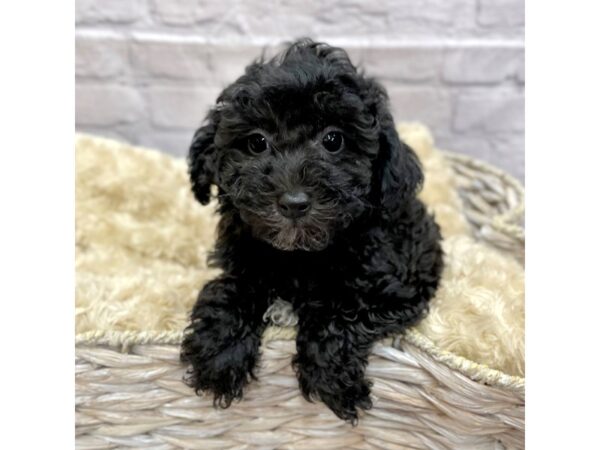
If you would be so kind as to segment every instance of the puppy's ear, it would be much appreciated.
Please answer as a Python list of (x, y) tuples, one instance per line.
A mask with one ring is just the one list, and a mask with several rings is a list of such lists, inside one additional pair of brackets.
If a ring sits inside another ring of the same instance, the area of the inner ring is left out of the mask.
[(376, 165), (379, 181), (379, 200), (382, 207), (386, 209), (397, 209), (403, 201), (415, 195), (423, 183), (423, 174), (420, 163), (415, 153), (408, 145), (401, 141), (395, 128), (392, 117), (388, 115), (383, 121), (379, 138), (380, 147)]
[(373, 182), (372, 191), (375, 203), (388, 210), (395, 210), (407, 199), (415, 195), (423, 183), (423, 173), (418, 158), (412, 149), (400, 139), (395, 126), (394, 120), (389, 110), (387, 93), (381, 85), (371, 78), (365, 78), (363, 88), (363, 98), (374, 119), (374, 123), (379, 129), (379, 151), (374, 164), (373, 173)]
[(211, 110), (206, 119), (205, 124), (195, 132), (188, 154), (188, 168), (193, 192), (196, 198), (201, 204), (206, 205), (210, 200), (210, 186), (215, 183), (216, 165), (216, 149), (214, 144), (214, 140), (218, 124), (219, 114), (217, 110)]

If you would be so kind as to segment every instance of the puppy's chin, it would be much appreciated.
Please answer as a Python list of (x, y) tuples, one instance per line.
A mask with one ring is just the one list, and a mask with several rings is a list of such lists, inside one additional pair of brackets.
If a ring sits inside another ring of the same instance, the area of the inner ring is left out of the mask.
[(279, 230), (274, 230), (262, 238), (279, 250), (288, 251), (300, 250), (307, 251), (319, 251), (325, 249), (329, 244), (330, 236), (326, 230), (313, 227), (296, 224), (291, 222)]
[(244, 222), (249, 225), (253, 236), (279, 250), (286, 251), (293, 251), (298, 250), (314, 252), (323, 250), (330, 244), (331, 234), (326, 224), (320, 221), (306, 217), (296, 221), (291, 220), (284, 218), (277, 214), (274, 214), (267, 217), (253, 214), (247, 211), (241, 211), (241, 217)]

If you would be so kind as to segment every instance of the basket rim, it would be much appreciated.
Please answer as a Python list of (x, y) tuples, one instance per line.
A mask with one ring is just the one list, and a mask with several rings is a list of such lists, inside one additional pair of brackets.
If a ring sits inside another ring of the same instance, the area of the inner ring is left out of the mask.
[(524, 187), (521, 182), (511, 175), (499, 168), (482, 160), (463, 154), (445, 150), (439, 150), (450, 162), (470, 166), (477, 170), (491, 174), (497, 177), (512, 188), (516, 192), (518, 199), (518, 204), (504, 213), (493, 216), (490, 220), (489, 225), (499, 231), (521, 241), (525, 240), (525, 230), (519, 223), (524, 216), (525, 208), (525, 192)]
[[(519, 392), (524, 392), (525, 378), (508, 374), (498, 370), (448, 351), (442, 349), (415, 328), (409, 328), (404, 333), (392, 337), (392, 339), (400, 338), (420, 349), (437, 361), (469, 378), (474, 381)], [(163, 331), (157, 330), (133, 331), (94, 330), (76, 334), (75, 339), (75, 347), (104, 346), (120, 348), (124, 352), (134, 345), (179, 345), (184, 335), (184, 331)], [(271, 325), (264, 331), (262, 343), (278, 340), (293, 340), (297, 333), (294, 327), (280, 327)]]
[[(523, 392), (525, 387), (525, 377), (511, 375), (440, 348), (431, 340), (413, 327), (401, 334), (393, 337), (403, 339), (431, 356), (435, 360), (477, 382), (492, 386)], [(145, 330), (141, 331), (93, 330), (75, 334), (75, 345), (80, 347), (89, 346), (98, 346), (121, 347), (122, 351), (126, 351), (131, 345), (177, 345), (181, 343), (184, 331)], [(517, 224), (524, 212), (524, 187), (517, 179), (495, 166), (473, 157), (445, 150), (439, 151), (452, 162), (471, 166), (478, 170), (493, 174), (512, 187), (518, 195), (519, 203), (511, 209), (490, 219), (490, 225), (498, 230), (519, 240), (524, 241), (524, 228)], [(271, 325), (265, 330), (262, 341), (266, 342), (276, 340), (290, 340), (295, 337), (296, 331), (293, 327), (280, 327)]]

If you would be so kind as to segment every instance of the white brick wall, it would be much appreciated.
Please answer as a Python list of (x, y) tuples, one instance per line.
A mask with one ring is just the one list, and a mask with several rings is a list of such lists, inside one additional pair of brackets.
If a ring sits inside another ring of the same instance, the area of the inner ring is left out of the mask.
[(523, 0), (338, 0), (329, 2), (306, 0), (76, 0), (76, 128), (80, 130), (121, 138), (137, 144), (152, 146), (177, 155), (185, 155), (192, 134), (221, 89), (240, 75), (245, 65), (261, 53), (265, 45), (271, 48), (284, 41), (307, 35), (346, 48), (355, 61), (381, 80), (388, 89), (397, 120), (421, 120), (431, 127), (441, 147), (470, 154), (494, 163), (522, 179), (524, 155), (524, 23)]

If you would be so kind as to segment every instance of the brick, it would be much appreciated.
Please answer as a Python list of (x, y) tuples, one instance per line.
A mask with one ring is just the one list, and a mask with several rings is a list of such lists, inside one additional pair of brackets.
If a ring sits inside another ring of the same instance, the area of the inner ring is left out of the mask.
[(124, 23), (133, 23), (143, 18), (146, 13), (146, 2), (143, 0), (129, 0), (125, 1), (121, 0), (76, 0), (75, 5), (75, 9), (76, 23), (81, 24), (99, 23), (103, 22)]
[(413, 0), (382, 0), (375, 2), (348, 0), (339, 0), (334, 7), (318, 0), (268, 2), (227, 0), (206, 0), (201, 2), (192, 0), (151, 0), (151, 11), (156, 22), (170, 26), (193, 27), (200, 35), (226, 37), (263, 37), (271, 39), (284, 40), (299, 36), (311, 36), (326, 40), (351, 36), (388, 38), (392, 37), (403, 38), (409, 35), (427, 36), (433, 34), (447, 36), (474, 25), (476, 10), (476, 0), (425, 0), (417, 2)]
[(504, 27), (520, 27), (524, 25), (524, 0), (479, 0), (478, 9), (477, 20), (480, 25), (487, 27), (501, 28)]
[(127, 42), (113, 36), (76, 35), (76, 76), (81, 77), (87, 77), (106, 78), (119, 76), (127, 71), (128, 65)]
[[(249, 1), (232, 4), (227, 8), (228, 14), (223, 14), (213, 6), (207, 6), (203, 22), (207, 23), (211, 20), (219, 23), (212, 29), (233, 34), (270, 37), (285, 40), (300, 36), (309, 36), (326, 40), (336, 37), (352, 35), (372, 35), (380, 32), (385, 33), (390, 27), (388, 20), (390, 0), (371, 2), (340, 1), (335, 7), (318, 0), (293, 1), (285, 0), (280, 2), (267, 2)], [(231, 3), (231, 1), (225, 0), (220, 3), (222, 9), (224, 3)], [(220, 15), (214, 15), (218, 11)]]
[(475, 0), (425, 0), (417, 2), (413, 0), (392, 0), (368, 1), (341, 0), (333, 7), (325, 2), (314, 0), (301, 1), (261, 2), (249, 1), (230, 6), (229, 13), (221, 18), (217, 17), (212, 19), (221, 22), (213, 30), (225, 31), (241, 35), (267, 36), (288, 39), (292, 36), (311, 36), (326, 40), (334, 38), (353, 36), (361, 37), (404, 38), (409, 35), (424, 36), (434, 34), (448, 35), (453, 29), (461, 29), (467, 23), (473, 23), (475, 14)]
[(303, 31), (303, 35), (312, 35), (321, 36), (326, 39), (330, 37), (367, 36), (389, 32), (390, 27), (389, 16), (389, 0), (367, 2), (341, 1), (333, 8), (325, 2), (313, 1), (311, 6), (298, 2), (287, 2), (282, 9), (279, 24), (285, 24), (286, 17), (293, 16), (294, 20), (293, 26)]
[[(261, 54), (263, 49), (254, 45), (218, 45), (210, 44), (194, 39), (165, 37), (164, 39), (137, 34), (134, 38), (131, 51), (132, 65), (136, 74), (141, 77), (152, 77), (188, 80), (204, 81), (216, 86), (223, 87), (232, 82), (242, 75), (246, 66), (258, 58)], [(269, 49), (267, 55), (274, 53)]]
[(448, 151), (465, 154), (470, 156), (487, 162), (499, 168), (516, 177), (522, 181), (524, 170), (524, 156), (523, 133), (505, 133), (501, 135), (489, 135), (482, 136), (474, 134), (454, 134), (436, 135), (437, 147)]
[(198, 0), (153, 0), (151, 6), (152, 14), (156, 17), (158, 21), (168, 25), (183, 26), (189, 26), (194, 24), (197, 19), (200, 12), (200, 6)]
[[(390, 0), (381, 4), (383, 11), (374, 11), (373, 17), (383, 19), (378, 26), (374, 21), (367, 24), (370, 34), (379, 36), (385, 39), (391, 36), (401, 40), (407, 36), (414, 36), (423, 37), (452, 35), (468, 26), (474, 21), (475, 11), (475, 0), (423, 0), (419, 1), (409, 0)], [(359, 18), (362, 13), (358, 12)], [(369, 2), (375, 4), (380, 2)]]
[(417, 2), (413, 0), (397, 0), (390, 2), (389, 11), (392, 23), (403, 24), (407, 22), (413, 22), (415, 26), (426, 27), (431, 28), (432, 26), (439, 25), (447, 26), (456, 25), (465, 21), (470, 21), (475, 12), (476, 3), (472, 0), (423, 0)]
[[(252, 46), (240, 44), (241, 45), (212, 46), (210, 49), (210, 65), (213, 70), (211, 74), (214, 84), (223, 87), (231, 83), (244, 74), (245, 67), (261, 56), (263, 48), (256, 46)], [(276, 53), (273, 47), (266, 48), (266, 58)]]
[(149, 133), (142, 133), (137, 140), (138, 145), (140, 145), (151, 148), (157, 149), (175, 156), (184, 157), (187, 155), (195, 129), (190, 128), (189, 130), (175, 132), (153, 131)]
[(469, 47), (447, 50), (444, 56), (442, 76), (445, 81), (453, 83), (498, 83), (506, 79), (516, 76), (519, 64), (522, 59), (522, 48), (500, 47), (489, 47)]
[(108, 126), (133, 122), (140, 119), (144, 114), (144, 107), (143, 100), (139, 92), (135, 88), (116, 85), (82, 85), (80, 84), (76, 86), (76, 124), (83, 125)]
[(516, 77), (517, 81), (521, 84), (525, 84), (525, 61), (524, 52), (522, 52), (518, 62)]
[(197, 41), (163, 38), (165, 39), (135, 36), (131, 49), (132, 65), (137, 75), (144, 76), (164, 77), (177, 79), (206, 80), (214, 79), (209, 60), (209, 50), (206, 44)]
[(443, 53), (441, 47), (380, 47), (376, 48), (367, 48), (362, 51), (361, 58), (362, 64), (366, 71), (367, 75), (372, 76), (384, 80), (396, 80), (416, 82), (430, 81), (436, 78), (441, 70)]
[(477, 158), (487, 160), (489, 161), (493, 152), (492, 136), (478, 136), (474, 134), (468, 134), (447, 133), (435, 135), (437, 147), (444, 150), (458, 153), (462, 153)]
[[(237, 36), (242, 36), (246, 39), (254, 34), (245, 26), (245, 20), (250, 20), (254, 17), (265, 22), (265, 26), (261, 31), (264, 36), (266, 30), (271, 31), (269, 27), (271, 18), (269, 12), (274, 12), (274, 6), (272, 2), (225, 0), (204, 0), (196, 11), (195, 16), (195, 29), (199, 30), (203, 35), (212, 37)], [(253, 35), (258, 35), (262, 33), (257, 33)]]
[(176, 129), (191, 129), (199, 126), (204, 119), (210, 107), (214, 105), (221, 88), (214, 87), (200, 87), (194, 88), (172, 87), (154, 87), (149, 90), (148, 95), (150, 114), (152, 124), (158, 127)]
[(422, 122), (431, 128), (434, 134), (447, 130), (451, 127), (451, 97), (448, 91), (436, 89), (431, 87), (387, 86), (392, 112), (396, 121), (418, 121)]
[(524, 131), (524, 97), (522, 93), (509, 90), (485, 90), (472, 93), (461, 94), (457, 98), (453, 124), (455, 130), (462, 131), (470, 131), (477, 130), (485, 132)]
[(491, 162), (500, 168), (504, 170), (523, 182), (525, 177), (525, 150), (524, 135), (521, 133), (497, 137), (498, 138), (492, 140), (493, 150)]
[(80, 124), (76, 126), (76, 132), (89, 134), (103, 137), (123, 142), (128, 142), (127, 138), (125, 137), (119, 132), (113, 128), (106, 129), (104, 128), (99, 128), (92, 125), (80, 125)]

